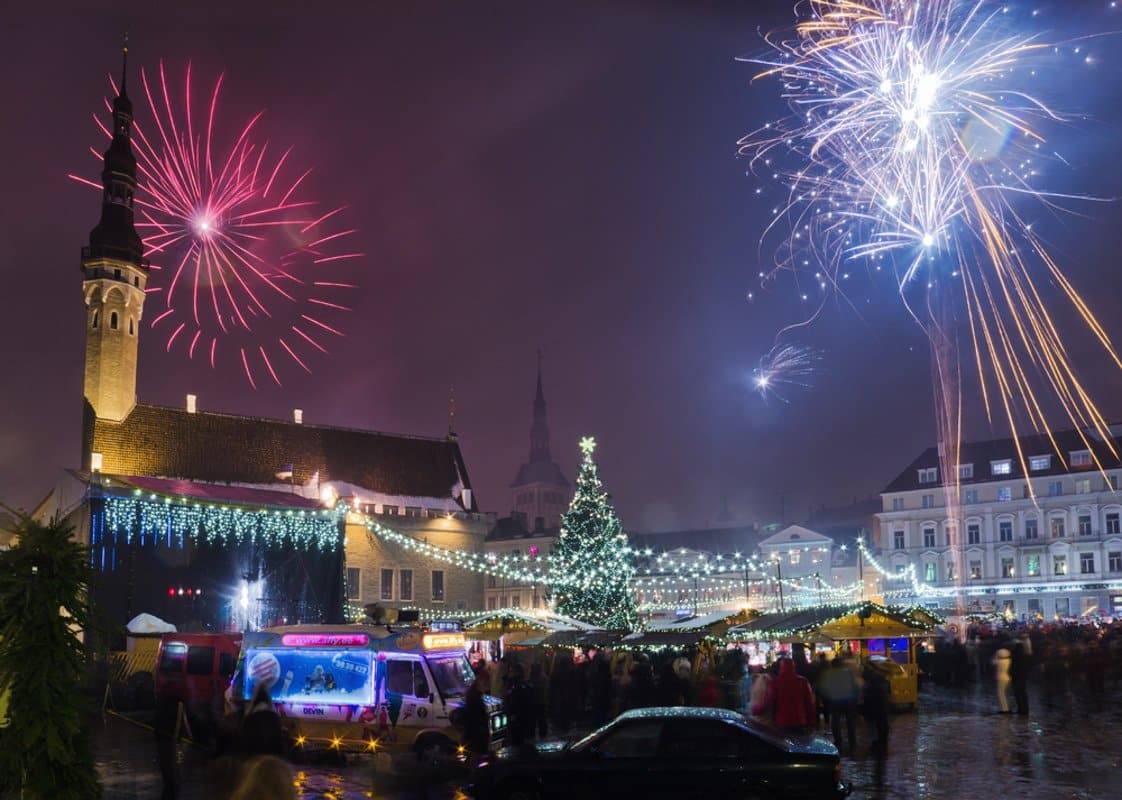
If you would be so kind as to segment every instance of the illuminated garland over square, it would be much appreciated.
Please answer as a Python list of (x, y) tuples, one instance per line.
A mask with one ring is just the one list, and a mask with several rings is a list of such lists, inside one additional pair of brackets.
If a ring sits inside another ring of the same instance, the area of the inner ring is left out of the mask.
[(188, 538), (196, 544), (239, 546), (244, 544), (326, 551), (336, 551), (342, 543), (338, 525), (342, 513), (334, 510), (269, 509), (215, 504), (181, 497), (175, 498), (151, 494), (146, 496), (137, 489), (132, 496), (108, 495), (103, 497), (104, 506), (103, 535), (132, 544), (183, 548)]

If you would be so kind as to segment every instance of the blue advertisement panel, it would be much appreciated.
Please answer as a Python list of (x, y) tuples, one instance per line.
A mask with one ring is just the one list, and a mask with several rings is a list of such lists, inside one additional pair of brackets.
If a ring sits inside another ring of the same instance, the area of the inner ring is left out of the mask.
[(372, 653), (367, 650), (337, 650), (321, 648), (287, 648), (283, 649), (250, 649), (246, 651), (245, 665), (244, 699), (249, 700), (259, 684), (264, 683), (269, 689), (274, 702), (356, 705), (370, 705), (373, 699), (372, 682)]

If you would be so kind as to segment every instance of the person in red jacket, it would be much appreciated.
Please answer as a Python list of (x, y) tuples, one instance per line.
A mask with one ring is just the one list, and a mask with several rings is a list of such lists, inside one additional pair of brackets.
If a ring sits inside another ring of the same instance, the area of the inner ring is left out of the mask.
[(780, 659), (778, 676), (772, 680), (762, 701), (752, 706), (751, 712), (756, 715), (772, 712), (774, 725), (780, 729), (794, 731), (804, 731), (813, 727), (817, 720), (817, 711), (813, 689), (805, 678), (797, 675), (793, 661), (788, 658)]

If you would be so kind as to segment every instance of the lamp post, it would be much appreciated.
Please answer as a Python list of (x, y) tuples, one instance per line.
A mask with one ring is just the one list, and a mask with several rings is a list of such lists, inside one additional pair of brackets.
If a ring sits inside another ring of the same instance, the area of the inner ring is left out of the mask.
[(775, 558), (776, 571), (777, 575), (778, 596), (779, 600), (779, 610), (784, 612), (784, 604), (782, 578), (781, 567), (781, 557), (777, 554)]

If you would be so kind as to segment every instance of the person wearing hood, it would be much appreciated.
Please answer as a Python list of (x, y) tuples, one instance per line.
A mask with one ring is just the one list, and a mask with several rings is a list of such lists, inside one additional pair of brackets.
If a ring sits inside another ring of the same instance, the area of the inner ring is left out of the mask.
[(770, 711), (775, 727), (790, 731), (804, 731), (815, 726), (817, 718), (816, 703), (812, 687), (806, 679), (796, 673), (794, 662), (789, 658), (780, 659), (778, 676), (771, 681), (762, 702), (753, 705), (751, 710), (754, 716), (766, 715)]

